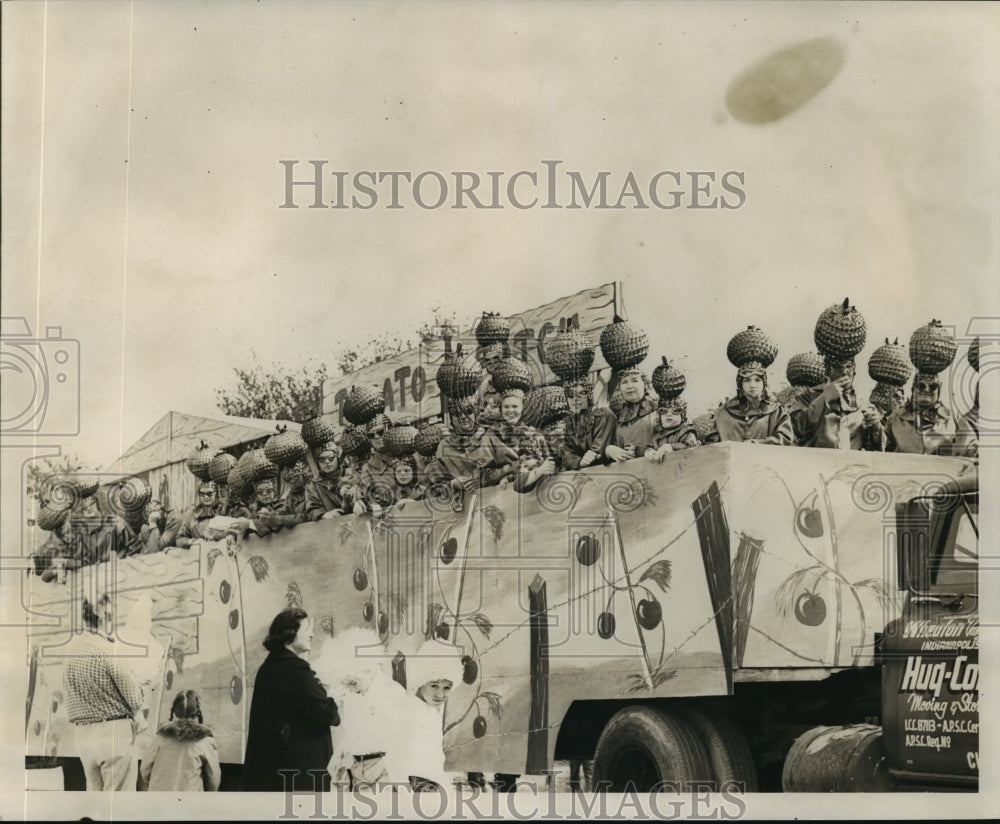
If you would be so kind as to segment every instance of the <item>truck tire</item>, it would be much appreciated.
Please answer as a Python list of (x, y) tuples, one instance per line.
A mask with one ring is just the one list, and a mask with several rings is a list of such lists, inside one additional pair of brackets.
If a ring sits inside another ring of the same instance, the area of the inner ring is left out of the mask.
[(604, 727), (596, 747), (593, 769), (593, 789), (598, 792), (622, 792), (683, 791), (687, 782), (712, 780), (712, 767), (705, 749), (697, 734), (680, 714), (667, 710), (635, 704), (615, 714)]
[(759, 787), (754, 759), (748, 743), (741, 729), (729, 716), (717, 711), (704, 711), (687, 707), (683, 713), (691, 726), (699, 735), (708, 755), (714, 775), (715, 792), (723, 789), (734, 790), (738, 786), (740, 791), (745, 793), (758, 791)]

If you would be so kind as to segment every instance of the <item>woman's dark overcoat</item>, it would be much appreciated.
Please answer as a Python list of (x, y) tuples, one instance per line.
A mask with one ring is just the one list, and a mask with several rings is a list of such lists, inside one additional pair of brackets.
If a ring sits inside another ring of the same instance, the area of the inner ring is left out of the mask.
[(282, 791), (286, 789), (285, 778), (278, 770), (297, 770), (294, 781), (294, 789), (313, 790), (313, 775), (317, 776), (316, 788), (329, 789), (328, 765), (333, 753), (331, 727), (340, 723), (337, 705), (328, 695), (308, 663), (286, 648), (271, 652), (261, 666), (255, 679), (250, 713), (247, 745), (242, 774), (243, 791)]

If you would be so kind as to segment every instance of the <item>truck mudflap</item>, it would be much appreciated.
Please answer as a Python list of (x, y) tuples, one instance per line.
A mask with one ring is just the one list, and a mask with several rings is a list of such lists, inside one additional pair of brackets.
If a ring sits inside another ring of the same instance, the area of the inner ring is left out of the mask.
[(884, 741), (894, 775), (905, 780), (941, 781), (974, 785), (978, 783), (979, 721), (978, 700), (979, 667), (978, 663), (979, 625), (977, 616), (940, 614), (926, 619), (894, 622), (885, 640), (882, 686)]
[[(231, 544), (220, 542), (125, 559), (70, 573), (66, 586), (25, 578), (30, 641), (38, 668), (27, 727), (27, 753), (74, 755), (73, 736), (62, 702), (60, 649), (78, 628), (81, 595), (111, 586), (117, 599), (121, 648), (131, 647), (150, 677), (150, 726), (166, 719), (173, 696), (181, 689), (198, 689), (225, 762), (242, 762), (254, 676), (265, 656), (262, 639), (273, 616), (288, 604), (300, 604), (318, 621), (314, 652), (322, 653), (322, 640), (354, 625), (375, 629), (397, 680), (405, 679), (406, 657), (431, 638), (463, 657), (464, 679), (450, 694), (442, 720), (448, 769), (537, 774), (551, 765), (560, 723), (574, 701), (599, 699), (638, 703), (648, 699), (731, 695), (734, 670), (759, 670), (775, 681), (796, 670), (871, 666), (873, 638), (900, 609), (886, 545), (893, 502), (918, 493), (928, 478), (954, 477), (967, 464), (955, 459), (723, 443), (670, 454), (662, 464), (642, 461), (555, 475), (527, 494), (493, 488), (468, 496), (460, 513), (447, 501), (408, 501), (380, 518), (345, 516)], [(144, 597), (150, 601), (145, 629), (128, 626), (128, 615)]]

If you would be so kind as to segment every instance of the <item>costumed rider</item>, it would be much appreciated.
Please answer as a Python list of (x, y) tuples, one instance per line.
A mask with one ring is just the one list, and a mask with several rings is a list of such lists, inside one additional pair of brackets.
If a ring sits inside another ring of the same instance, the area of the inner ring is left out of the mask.
[(200, 482), (197, 489), (197, 502), (183, 514), (175, 543), (177, 547), (188, 548), (202, 541), (217, 541), (225, 537), (225, 531), (210, 527), (209, 522), (220, 513), (216, 482), (209, 480)]
[[(545, 385), (532, 390), (526, 397), (522, 417), (524, 423), (534, 428), (543, 438), (553, 465), (554, 473), (563, 469), (562, 461), (567, 449), (567, 435), (566, 422), (570, 414), (565, 392), (561, 385)], [(545, 474), (538, 474), (529, 485), (518, 487), (518, 491), (527, 491)]]
[(975, 381), (974, 401), (969, 411), (960, 417), (956, 423), (956, 435), (953, 448), (953, 454), (960, 456), (972, 458), (978, 458), (979, 433), (979, 381), (978, 377), (979, 369), (979, 337), (977, 336), (971, 344), (967, 352), (967, 359), (969, 364), (977, 374)]
[(485, 372), (484, 377), (476, 393), (479, 423), (486, 428), (500, 422), (500, 397), (498, 388), (494, 384), (492, 376), (497, 366), (509, 356), (509, 339), (511, 328), (509, 320), (496, 313), (484, 312), (476, 327), (475, 333), (478, 345), (475, 354), (476, 359)]
[[(204, 440), (187, 458), (186, 467), (198, 480), (194, 504), (181, 513), (179, 526), (173, 544), (181, 548), (189, 548), (202, 541), (216, 541), (225, 538), (225, 531), (208, 525), (217, 516), (231, 516), (233, 510), (246, 506), (239, 499), (236, 486), (246, 485), (242, 490), (244, 494), (250, 493), (250, 479), (244, 477), (243, 470), (254, 450), (248, 450), (237, 463), (235, 457), (219, 449), (211, 448)], [(219, 485), (227, 487), (227, 504), (222, 503)]]
[(35, 521), (36, 525), (49, 534), (46, 540), (32, 555), (35, 574), (40, 576), (44, 582), (58, 581), (65, 584), (67, 569), (79, 567), (73, 543), (73, 532), (70, 519), (70, 501), (60, 503), (50, 500), (42, 503), (36, 514)]
[(386, 438), (391, 426), (390, 418), (385, 413), (379, 413), (367, 423), (366, 434), (371, 445), (371, 451), (360, 471), (355, 494), (354, 513), (359, 514), (367, 512), (379, 514), (394, 504), (394, 459), (386, 444)]
[(432, 497), (450, 499), (454, 511), (463, 510), (465, 496), (479, 487), (481, 471), (487, 461), (480, 447), (486, 431), (477, 422), (478, 410), (474, 396), (483, 379), (483, 371), (473, 357), (462, 357), (460, 344), (452, 354), (450, 339), (446, 338), (444, 359), (435, 376), (439, 389), (446, 400), (449, 420), (449, 433), (440, 440), (434, 459), (426, 464), (425, 470)]
[(605, 327), (600, 336), (600, 345), (602, 354), (612, 370), (609, 388), (612, 409), (616, 411), (617, 420), (614, 442), (607, 447), (604, 454), (613, 461), (624, 461), (643, 455), (653, 442), (653, 429), (657, 420), (657, 400), (647, 375), (638, 367), (647, 355), (649, 348), (648, 336), (642, 329), (616, 315), (612, 323)]
[(803, 352), (790, 357), (786, 369), (786, 375), (789, 385), (775, 393), (775, 397), (787, 410), (791, 409), (796, 397), (805, 390), (824, 384), (826, 380), (826, 370), (823, 358), (815, 352)]
[[(257, 533), (262, 536), (298, 525), (307, 519), (303, 500), (298, 510), (293, 505), (297, 495), (304, 499), (302, 488), (304, 484), (303, 472), (308, 473), (302, 460), (308, 452), (309, 447), (299, 433), (279, 424), (276, 434), (271, 436), (263, 447), (263, 455), (253, 450), (251, 467), (248, 474), (254, 481), (255, 500), (245, 509), (233, 511), (235, 516), (248, 519)], [(299, 488), (292, 498), (279, 497), (278, 479), (279, 474)]]
[[(909, 360), (906, 347), (899, 344), (897, 337), (892, 344), (887, 337), (885, 342), (870, 355), (868, 362), (868, 375), (876, 383), (869, 397), (870, 404), (878, 410), (884, 430), (888, 417), (905, 402), (905, 394), (903, 388), (908, 383), (913, 372), (913, 368)], [(886, 440), (883, 434), (883, 449)]]
[(370, 450), (358, 473), (354, 489), (353, 511), (357, 514), (368, 512), (381, 512), (384, 506), (391, 505), (391, 501), (386, 502), (383, 490), (392, 487), (391, 457), (385, 452), (385, 436), (391, 422), (385, 413), (386, 403), (383, 393), (372, 385), (353, 385), (345, 397), (342, 410), (344, 418), (355, 427), (363, 427), (366, 440)]
[(486, 460), (481, 482), (483, 486), (500, 485), (504, 487), (512, 483), (519, 489), (536, 482), (541, 476), (555, 471), (554, 460), (546, 464), (549, 454), (544, 438), (524, 421), (524, 405), (526, 396), (531, 390), (534, 381), (530, 368), (520, 359), (508, 356), (493, 367), (492, 381), (500, 397), (500, 420), (488, 427), (480, 448)]
[(902, 407), (896, 409), (886, 420), (887, 451), (921, 454), (951, 454), (957, 429), (952, 414), (940, 401), (941, 381), (939, 375), (951, 365), (957, 351), (957, 346), (952, 332), (935, 319), (919, 329), (912, 334), (909, 344), (909, 357), (917, 371), (913, 380), (911, 396)]
[(565, 421), (566, 435), (562, 463), (564, 469), (582, 469), (596, 465), (605, 465), (613, 461), (607, 454), (608, 447), (613, 445), (617, 426), (617, 418), (610, 408), (594, 405), (594, 385), (590, 375), (564, 380), (563, 388), (570, 414)]
[[(492, 375), (488, 372), (476, 395), (476, 404), (478, 411), (478, 422), (485, 428), (499, 423), (501, 419), (500, 406), (500, 393), (496, 388), (492, 379)], [(485, 368), (495, 369), (496, 365), (506, 357), (502, 344), (492, 344), (488, 347), (480, 348), (487, 350), (484, 358), (481, 362)], [(494, 357), (497, 353), (500, 357)]]
[(263, 477), (254, 483), (255, 500), (247, 507), (237, 511), (236, 517), (248, 520), (258, 535), (263, 536), (279, 531), (284, 528), (290, 528), (304, 521), (306, 516), (292, 513), (278, 497), (277, 482), (275, 476)]
[(561, 469), (581, 469), (594, 465), (609, 464), (612, 460), (606, 453), (607, 448), (614, 443), (617, 421), (615, 414), (608, 408), (594, 406), (594, 386), (591, 374), (596, 346), (590, 337), (579, 330), (578, 324), (567, 324), (561, 320), (559, 332), (545, 343), (546, 364), (560, 379), (568, 413), (564, 420), (565, 435), (560, 464)]
[(448, 428), (442, 420), (430, 420), (424, 422), (418, 430), (414, 443), (415, 450), (412, 456), (416, 464), (418, 474), (425, 486), (425, 493), (427, 481), (426, 469), (434, 460), (438, 446), (443, 438), (448, 435)]
[(249, 479), (243, 477), (243, 468), (238, 464), (230, 470), (227, 479), (227, 503), (218, 513), (228, 518), (235, 518), (239, 512), (246, 509), (253, 500), (253, 486)]
[(385, 450), (392, 458), (391, 470), (392, 480), (391, 488), (386, 490), (390, 505), (395, 505), (407, 500), (420, 500), (425, 492), (425, 485), (415, 457), (418, 430), (411, 423), (401, 422), (389, 428), (385, 437)]
[(131, 533), (137, 536), (143, 555), (158, 552), (166, 548), (176, 535), (180, 522), (175, 516), (168, 518), (159, 502), (153, 502), (152, 490), (148, 483), (140, 477), (134, 475), (121, 478), (117, 484), (108, 485), (103, 488), (102, 502), (107, 510), (123, 522)]
[(227, 476), (227, 483), (219, 485), (219, 514), (225, 517), (234, 517), (235, 512), (248, 505), (252, 495), (252, 486), (243, 480), (239, 469), (234, 466)]
[(235, 480), (239, 473), (232, 475), (238, 463), (237, 458), (229, 453), (221, 450), (210, 459), (208, 470), (209, 478), (217, 484), (217, 513), (225, 517), (231, 517), (234, 510), (244, 504), (239, 495), (234, 494), (234, 489), (230, 484), (230, 476)]
[(281, 472), (282, 484), (284, 489), (281, 500), (282, 505), (286, 512), (292, 515), (299, 516), (302, 522), (307, 521), (306, 508), (306, 486), (312, 479), (312, 474), (307, 464), (300, 459), (290, 466), (285, 467)]
[(70, 541), (73, 551), (73, 557), (79, 567), (108, 561), (113, 554), (121, 558), (143, 553), (143, 547), (136, 534), (120, 516), (104, 513), (98, 500), (98, 482), (82, 477), (76, 487), (78, 499), (70, 515), (73, 536)]
[(393, 475), (395, 483), (394, 490), (394, 496), (397, 503), (404, 500), (420, 500), (424, 495), (426, 491), (415, 456), (411, 454), (402, 456), (396, 459), (393, 468)]
[(311, 521), (333, 518), (351, 511), (353, 503), (349, 490), (345, 489), (341, 459), (341, 450), (335, 442), (329, 441), (316, 448), (315, 455), (319, 476), (307, 482), (304, 492), (306, 518)]
[(819, 315), (814, 332), (814, 341), (825, 362), (827, 379), (825, 384), (802, 392), (793, 403), (790, 413), (798, 445), (812, 447), (878, 451), (882, 450), (883, 432), (879, 411), (873, 406), (860, 404), (853, 384), (856, 368), (854, 357), (865, 347), (866, 325), (863, 316), (845, 299), (843, 303), (830, 306)]
[(346, 477), (345, 434), (319, 414), (302, 423), (301, 437), (311, 451), (316, 474), (309, 466), (301, 494), (303, 499), (300, 505), (297, 492), (298, 480), (289, 478), (291, 508), (297, 512), (301, 506), (307, 520), (314, 521), (352, 512), (353, 501), (345, 501), (344, 487), (353, 489), (354, 479)]
[(669, 363), (666, 357), (662, 357), (662, 364), (654, 369), (652, 377), (653, 387), (659, 397), (658, 418), (654, 428), (652, 445), (645, 451), (645, 458), (659, 462), (670, 452), (699, 446), (700, 442), (693, 426), (687, 422), (687, 403), (681, 396), (686, 386), (686, 377), (679, 369)]
[(143, 545), (143, 553), (147, 554), (157, 552), (175, 546), (181, 524), (180, 520), (172, 510), (168, 509), (157, 499), (152, 498), (145, 504), (143, 512), (144, 517), (139, 532), (139, 538)]
[(767, 334), (755, 326), (750, 326), (731, 339), (727, 347), (727, 358), (737, 369), (737, 395), (724, 403), (716, 410), (714, 419), (716, 433), (710, 440), (790, 445), (795, 441), (789, 412), (768, 393), (766, 371), (777, 355), (777, 346)]
[(482, 486), (498, 484), (503, 488), (513, 483), (516, 490), (523, 491), (532, 486), (542, 477), (555, 473), (555, 462), (549, 454), (545, 438), (532, 427), (523, 422), (525, 391), (519, 386), (508, 386), (501, 390), (501, 408), (502, 422), (489, 429), (483, 439), (480, 449), (486, 461), (482, 474)]
[(426, 465), (427, 479), (431, 486), (431, 493), (436, 497), (444, 496), (450, 499), (455, 510), (462, 511), (464, 497), (477, 489), (480, 483), (480, 473), (486, 461), (479, 447), (486, 432), (478, 425), (475, 397), (448, 398), (449, 432), (439, 443), (434, 459)]

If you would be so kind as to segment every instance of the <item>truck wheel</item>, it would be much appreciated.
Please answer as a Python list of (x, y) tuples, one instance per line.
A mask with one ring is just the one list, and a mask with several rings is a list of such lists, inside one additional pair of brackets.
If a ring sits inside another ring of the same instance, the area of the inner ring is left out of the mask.
[(731, 718), (723, 713), (687, 708), (684, 716), (700, 737), (706, 749), (712, 767), (717, 792), (725, 788), (734, 789), (737, 784), (743, 792), (757, 792), (759, 787), (752, 753), (743, 732)]
[(658, 790), (682, 791), (686, 782), (711, 780), (712, 769), (704, 747), (697, 734), (680, 715), (671, 711), (637, 705), (623, 709), (613, 716), (604, 728), (597, 745), (593, 769), (593, 790), (601, 792), (650, 792)]

